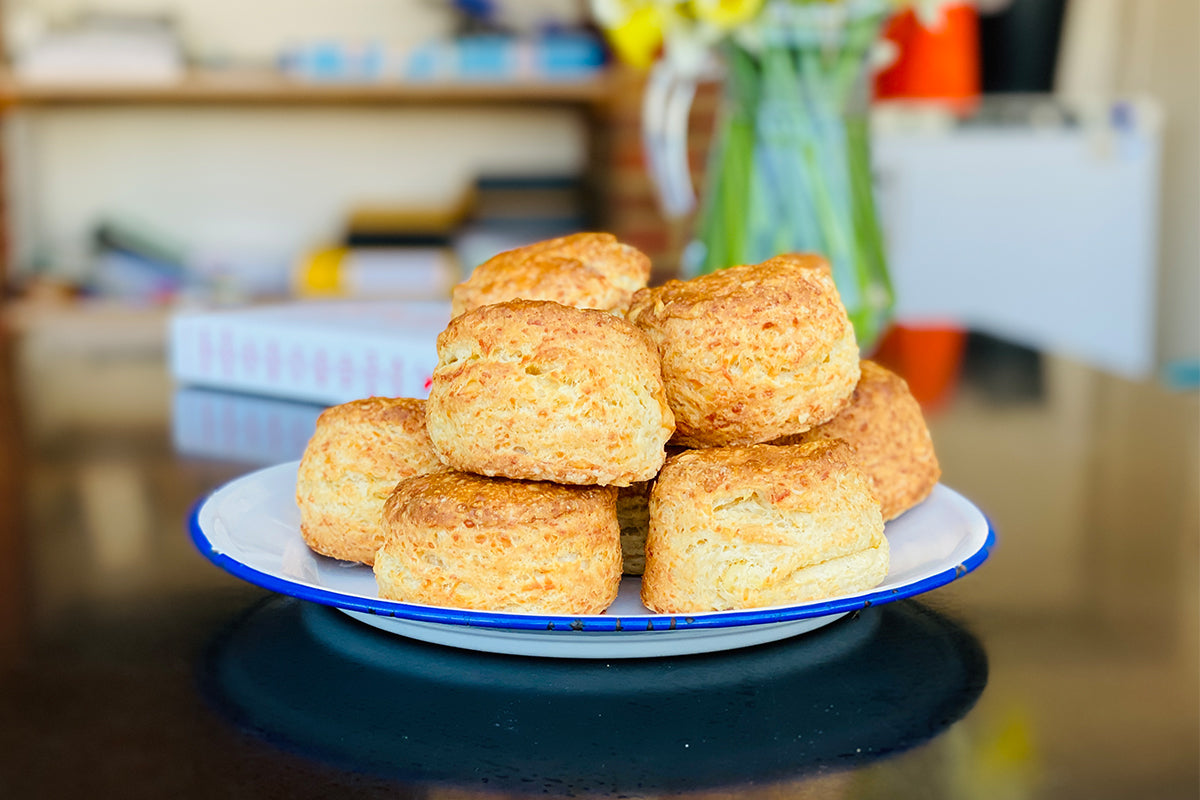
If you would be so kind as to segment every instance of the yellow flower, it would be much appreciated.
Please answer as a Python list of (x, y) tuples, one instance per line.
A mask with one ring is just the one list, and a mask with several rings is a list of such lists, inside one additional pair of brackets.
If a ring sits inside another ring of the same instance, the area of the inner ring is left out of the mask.
[(764, 0), (691, 0), (690, 4), (693, 12), (697, 18), (722, 30), (730, 30), (743, 24), (754, 18), (761, 10), (764, 4)]
[(605, 30), (606, 36), (619, 59), (637, 68), (647, 68), (654, 63), (662, 46), (666, 24), (663, 11), (653, 0), (592, 0), (593, 12), (598, 22)]

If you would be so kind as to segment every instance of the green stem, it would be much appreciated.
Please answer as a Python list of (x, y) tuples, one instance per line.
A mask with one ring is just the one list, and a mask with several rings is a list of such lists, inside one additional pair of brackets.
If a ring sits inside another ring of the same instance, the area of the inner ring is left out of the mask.
[(807, 250), (823, 253), (833, 266), (834, 277), (864, 350), (869, 350), (880, 333), (892, 303), (893, 290), (888, 277), (872, 182), (863, 65), (877, 31), (879, 19), (853, 19), (833, 42), (810, 31), (765, 36), (753, 51), (732, 44), (727, 50), (728, 76), (719, 132), (714, 145), (697, 236), (706, 247), (702, 270), (709, 271), (740, 263), (755, 263), (782, 252)]

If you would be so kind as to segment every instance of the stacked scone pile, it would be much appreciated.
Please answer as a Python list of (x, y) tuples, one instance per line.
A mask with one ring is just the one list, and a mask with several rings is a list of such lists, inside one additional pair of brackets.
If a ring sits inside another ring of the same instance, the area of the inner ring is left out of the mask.
[(438, 360), (427, 400), (371, 398), (326, 410), (301, 462), (297, 489), (304, 539), (318, 553), (373, 565), (381, 598), (424, 604), (491, 611), (567, 614), (600, 614), (614, 601), (622, 574), (641, 575), (642, 600), (655, 613), (689, 613), (798, 603), (870, 589), (887, 575), (889, 559), (884, 523), (925, 499), (940, 477), (921, 410), (899, 377), (860, 357), (854, 334), (826, 264), (816, 255), (790, 255), (647, 289), (651, 264), (643, 254), (607, 234), (579, 234), (500, 254), (453, 290), (453, 318), (437, 340)]

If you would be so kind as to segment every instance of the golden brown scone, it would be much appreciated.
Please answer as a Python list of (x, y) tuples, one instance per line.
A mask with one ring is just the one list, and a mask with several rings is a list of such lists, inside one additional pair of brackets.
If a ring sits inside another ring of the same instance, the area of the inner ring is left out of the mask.
[(849, 447), (840, 441), (788, 446), (761, 445), (693, 450), (670, 458), (657, 479), (650, 500), (650, 525), (642, 587), (642, 603), (658, 613), (684, 613), (795, 604), (858, 592), (877, 586), (888, 573), (889, 551), (879, 506), (864, 475), (853, 462)]
[(853, 449), (855, 460), (871, 482), (875, 495), (880, 502), (884, 521), (891, 520), (924, 500), (938, 483), (941, 473), (931, 438), (920, 407), (903, 378), (874, 362), (865, 360), (861, 364), (861, 377), (848, 406), (831, 420), (804, 433), (779, 439), (777, 444), (791, 444), (833, 439), (845, 440)]
[(425, 429), (423, 400), (374, 397), (331, 407), (322, 412), (301, 460), (298, 473), (296, 496), (301, 515), (301, 534), (309, 546), (317, 552), (335, 558), (371, 564), (381, 541), (379, 518), (385, 501), (400, 479), (445, 469), (434, 451)]
[(623, 319), (601, 311), (577, 309), (546, 301), (516, 300), (478, 308), (454, 319), (437, 339), (438, 363), (434, 371), (426, 407), (427, 426), (435, 451), (451, 468), (485, 475), (563, 483), (624, 486), (654, 477), (666, 457), (664, 447), (675, 427), (665, 396), (657, 356), (647, 337)]
[(374, 565), (380, 597), (405, 602), (489, 611), (564, 614), (599, 614), (615, 600), (621, 575), (621, 554), (615, 510), (616, 489), (509, 480), (456, 472), (443, 472), (412, 478), (399, 483), (385, 505), (381, 522), (387, 534)]
[(580, 233), (531, 244), (499, 254), (477, 267), (468, 280), (452, 289), (452, 317), (481, 306), (516, 299), (547, 300), (570, 306), (622, 313), (627, 309), (634, 292), (646, 286), (650, 275), (651, 261), (645, 254), (608, 233)]
[(734, 445), (768, 442), (784, 435), (797, 433), (828, 420), (846, 404), (859, 376), (859, 355), (854, 332), (825, 260), (816, 255), (783, 255), (757, 265), (735, 266), (686, 281), (674, 281), (636, 293), (627, 317), (650, 336), (659, 351), (669, 404), (676, 417), (677, 433), (673, 443), (695, 447)]

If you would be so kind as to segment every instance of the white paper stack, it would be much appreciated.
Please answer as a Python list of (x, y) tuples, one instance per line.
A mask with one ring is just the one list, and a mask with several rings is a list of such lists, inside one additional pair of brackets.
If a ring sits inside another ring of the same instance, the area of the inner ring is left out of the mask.
[(293, 303), (228, 310), (179, 312), (171, 319), (169, 335), (169, 364), (178, 383), (315, 403), (336, 404), (371, 396), (425, 398), (436, 359), (436, 338), (450, 320), (449, 302), (334, 301)]

